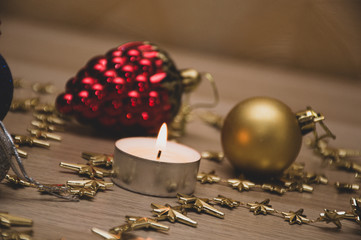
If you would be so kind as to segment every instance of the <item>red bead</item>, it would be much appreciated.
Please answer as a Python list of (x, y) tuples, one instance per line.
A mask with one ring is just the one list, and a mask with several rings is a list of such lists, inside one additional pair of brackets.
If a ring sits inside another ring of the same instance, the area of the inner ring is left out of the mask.
[(72, 105), (73, 95), (69, 93), (63, 93), (58, 96), (56, 100), (56, 107), (58, 110), (60, 112), (64, 114), (68, 114), (72, 112)]
[(93, 58), (87, 63), (86, 68), (88, 75), (92, 76), (96, 76), (102, 73), (107, 70), (107, 61), (105, 57), (101, 56), (98, 56)]
[(121, 99), (115, 99), (111, 100), (104, 102), (103, 107), (102, 105), (105, 114), (107, 114), (104, 116), (114, 117), (118, 116), (121, 114), (123, 107), (123, 103)]

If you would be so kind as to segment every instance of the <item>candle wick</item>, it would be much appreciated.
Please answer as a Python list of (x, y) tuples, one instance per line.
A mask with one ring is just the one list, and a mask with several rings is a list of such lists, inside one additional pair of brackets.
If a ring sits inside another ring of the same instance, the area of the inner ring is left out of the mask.
[(155, 159), (159, 160), (162, 153), (161, 149), (160, 151), (159, 149), (157, 156), (157, 158)]

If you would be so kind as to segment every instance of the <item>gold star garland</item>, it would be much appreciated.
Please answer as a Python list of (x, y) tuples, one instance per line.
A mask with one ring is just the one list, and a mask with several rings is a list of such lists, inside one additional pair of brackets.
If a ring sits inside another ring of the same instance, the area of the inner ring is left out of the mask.
[(289, 224), (294, 224), (296, 223), (300, 225), (304, 223), (310, 223), (311, 221), (304, 215), (303, 214), (304, 209), (300, 209), (295, 212), (291, 211), (287, 212), (281, 212), (285, 220), (289, 222)]
[(217, 204), (222, 205), (220, 206), (225, 206), (232, 209), (233, 208), (240, 206), (241, 202), (230, 198), (228, 198), (222, 195), (218, 195), (218, 197), (213, 198), (213, 201)]
[[(202, 183), (226, 183), (241, 192), (255, 189), (259, 189), (273, 193), (277, 194), (282, 195), (288, 191), (308, 192), (309, 193), (313, 192), (312, 184), (328, 184), (328, 180), (326, 176), (322, 174), (309, 173), (304, 171), (304, 164), (300, 163), (293, 163), (288, 169), (284, 171), (283, 175), (277, 179), (272, 179), (271, 181), (258, 184), (252, 181), (241, 176), (237, 179), (229, 179), (225, 181), (221, 179), (216, 175), (214, 170), (208, 173), (202, 173), (198, 174), (197, 179)], [(359, 184), (335, 183), (335, 187), (341, 192), (353, 192), (359, 190)], [(208, 159), (207, 157), (210, 156), (210, 152), (203, 152), (201, 155)], [(221, 153), (217, 154), (214, 152), (212, 152), (212, 156), (224, 156)], [(349, 156), (345, 152), (346, 150), (339, 151), (343, 153), (342, 156)], [(353, 156), (355, 156), (357, 151), (353, 150), (348, 150), (351, 151)]]
[(254, 213), (254, 215), (258, 215), (261, 214), (266, 215), (272, 213), (276, 212), (275, 211), (269, 203), (270, 201), (270, 199), (266, 199), (261, 202), (249, 203), (247, 203), (247, 207), (248, 206), (250, 211)]
[(342, 226), (341, 221), (342, 220), (345, 218), (345, 212), (337, 212), (336, 210), (332, 210), (324, 209), (324, 212), (322, 213), (320, 213), (320, 217), (315, 220), (317, 222), (323, 222), (330, 223), (330, 222), (334, 223), (337, 227), (337, 228), (341, 229)]
[(203, 212), (224, 219), (225, 214), (211, 205), (218, 205), (232, 209), (242, 206), (249, 209), (255, 215), (263, 215), (280, 216), (291, 225), (296, 224), (315, 224), (319, 222), (332, 223), (339, 229), (342, 227), (341, 221), (346, 219), (354, 221), (361, 226), (361, 198), (351, 198), (351, 206), (352, 210), (350, 212), (325, 209), (316, 220), (310, 220), (307, 216), (303, 214), (304, 210), (300, 209), (296, 211), (291, 211), (285, 212), (274, 209), (270, 203), (270, 199), (266, 199), (260, 202), (252, 202), (246, 203), (221, 195), (212, 199), (198, 197), (193, 195), (189, 196), (184, 194), (178, 193), (177, 195), (179, 206), (171, 206), (167, 204), (162, 205), (153, 203), (151, 204), (152, 212), (156, 218), (144, 217), (136, 217), (126, 216), (126, 222), (107, 231), (92, 227), (92, 231), (106, 239), (121, 239), (123, 234), (132, 231), (145, 228), (157, 231), (168, 231), (169, 227), (165, 225), (158, 223), (158, 221), (167, 220), (172, 223), (178, 222), (193, 227), (197, 227), (198, 223), (185, 215), (191, 210), (195, 210), (199, 213)]
[[(308, 192), (309, 193), (313, 192), (313, 187), (309, 184), (327, 184), (328, 182), (327, 178), (323, 175), (312, 174), (304, 172), (298, 163), (291, 166), (284, 174), (280, 179), (274, 179), (270, 181), (259, 184), (246, 179), (242, 175), (237, 179), (231, 179), (223, 180), (218, 176), (216, 174), (214, 170), (208, 173), (203, 172), (197, 175), (197, 180), (201, 182), (202, 184), (207, 183), (225, 183), (231, 187), (241, 192), (246, 191), (257, 189), (261, 189), (261, 190), (282, 195), (288, 191)], [(353, 185), (351, 189), (356, 190), (357, 186)], [(347, 187), (342, 185), (345, 189)]]
[[(223, 180), (218, 176), (217, 176), (215, 171), (213, 170), (208, 173), (203, 172), (197, 175), (197, 180), (201, 182), (202, 184), (207, 183), (218, 183), (220, 184), (225, 183), (232, 188), (236, 189), (240, 192), (253, 190), (258, 189), (272, 193), (275, 193), (281, 195), (285, 194), (286, 192), (293, 191), (301, 192), (312, 193), (314, 188), (310, 184), (328, 184), (328, 178), (324, 175), (320, 175), (312, 173), (308, 173), (303, 171), (303, 165), (299, 163), (295, 163), (289, 167), (279, 179), (272, 179), (271, 181), (258, 184), (246, 179), (242, 176), (236, 179), (231, 179)], [(336, 189), (340, 192), (347, 192), (351, 193), (360, 190), (360, 185), (355, 183), (342, 183), (337, 181), (334, 185)]]

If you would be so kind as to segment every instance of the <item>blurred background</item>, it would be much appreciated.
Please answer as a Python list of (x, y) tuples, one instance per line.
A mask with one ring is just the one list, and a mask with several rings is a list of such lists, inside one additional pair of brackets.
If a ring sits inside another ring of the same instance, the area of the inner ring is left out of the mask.
[[(38, 25), (47, 27), (56, 33), (57, 29), (67, 29), (74, 32), (79, 32), (90, 38), (100, 36), (122, 39), (114, 47), (121, 44), (123, 40), (148, 40), (155, 43), (191, 52), (204, 53), (215, 58), (229, 57), (248, 62), (335, 76), (355, 80), (361, 80), (361, 0), (355, 0), (277, 0), (273, 1), (265, 0), (184, 0), (180, 1), (158, 0), (142, 0), (132, 1), (110, 0), (105, 1), (95, 0), (59, 1), (29, 0), (0, 0), (0, 16), (3, 35), (0, 39), (0, 50), (3, 54), (8, 53), (11, 43), (18, 42), (17, 51), (13, 48), (10, 53), (11, 57), (17, 56), (26, 59), (28, 53), (19, 45), (24, 45), (27, 37), (32, 38), (30, 25)], [(10, 27), (18, 27), (20, 31), (28, 31), (26, 35), (22, 34), (22, 43), (15, 39), (14, 28), (7, 37), (7, 32)], [(93, 50), (101, 54), (111, 47)], [(51, 53), (41, 53), (41, 46), (38, 46), (38, 55)], [(37, 51), (33, 46), (31, 50), (33, 54)]]

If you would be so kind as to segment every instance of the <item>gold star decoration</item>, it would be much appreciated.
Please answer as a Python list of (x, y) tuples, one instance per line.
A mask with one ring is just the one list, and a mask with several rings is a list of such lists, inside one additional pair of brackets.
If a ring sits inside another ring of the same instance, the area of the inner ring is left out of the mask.
[[(350, 166), (348, 163), (348, 166), (344, 165), (343, 161), (348, 161), (347, 158), (356, 157), (360, 156), (360, 152), (359, 150), (349, 149), (336, 148), (330, 147), (328, 146), (328, 142), (325, 140), (319, 139), (313, 144), (313, 148), (314, 146), (316, 152), (325, 160), (329, 160), (331, 164), (336, 163), (342, 163), (340, 164), (345, 166), (341, 166), (341, 168), (345, 168), (347, 170), (353, 170), (352, 162), (348, 162), (352, 164)], [(357, 165), (355, 168), (359, 169), (360, 165), (356, 164)]]
[(83, 152), (81, 157), (89, 161), (89, 164), (95, 166), (99, 166), (112, 167), (113, 163), (113, 155), (105, 154), (90, 152)]
[(39, 113), (46, 114), (54, 114), (56, 113), (56, 109), (54, 104), (37, 104), (34, 108), (35, 111)]
[(146, 228), (150, 228), (159, 231), (157, 230), (164, 231), (168, 231), (169, 229), (169, 227), (165, 225), (158, 223), (156, 219), (146, 217), (142, 217), (126, 216), (126, 220), (130, 225), (130, 229), (134, 230)]
[(304, 209), (300, 209), (295, 212), (292, 211), (288, 212), (282, 212), (282, 216), (283, 215), (285, 220), (290, 222), (288, 223), (290, 224), (294, 224), (296, 223), (300, 225), (304, 223), (310, 223), (311, 221), (304, 215), (303, 214)]
[(30, 187), (36, 187), (36, 185), (34, 184), (19, 178), (19, 177), (15, 175), (11, 175), (7, 174), (5, 177), (5, 178), (8, 182), (8, 183), (19, 186)]
[(337, 148), (339, 156), (344, 158), (351, 157), (357, 157), (361, 156), (361, 151), (357, 149), (349, 149)]
[[(123, 233), (139, 229), (148, 228), (155, 230), (165, 231), (170, 228), (157, 222), (159, 220), (168, 220), (172, 222), (178, 221), (195, 227), (197, 223), (189, 219), (184, 219), (183, 217), (188, 218), (179, 212), (184, 208), (187, 209), (191, 208), (204, 210), (206, 213), (207, 211), (201, 208), (205, 207), (201, 206), (194, 207), (197, 203), (197, 201), (201, 201), (206, 204), (210, 199), (199, 198), (193, 195), (191, 196), (177, 193), (178, 200), (183, 206), (172, 207), (168, 204), (162, 205), (152, 203), (151, 205), (156, 218), (138, 217), (126, 216), (126, 223), (111, 229), (107, 232), (93, 227), (91, 230), (106, 239), (115, 240), (122, 239)], [(320, 213), (320, 217), (315, 220), (308, 219), (303, 213), (303, 208), (296, 211), (282, 212), (277, 211), (269, 204), (270, 200), (268, 199), (261, 202), (247, 203), (247, 205), (252, 212), (256, 215), (261, 214), (266, 215), (272, 213), (283, 216), (285, 221), (288, 221), (290, 225), (298, 223), (298, 225), (319, 222), (334, 223), (339, 229), (342, 226), (340, 221), (344, 219), (356, 220), (360, 225), (361, 211), (361, 199), (357, 198), (351, 198), (351, 204), (353, 211), (349, 212), (324, 209), (324, 213)], [(239, 206), (240, 204), (244, 204), (229, 198), (219, 195), (218, 194), (218, 198), (214, 198), (214, 202), (231, 207)]]
[(31, 128), (27, 129), (31, 136), (32, 136), (39, 139), (48, 139), (57, 141), (61, 141), (62, 140), (61, 136), (53, 133), (48, 133), (50, 132), (43, 131), (36, 129), (29, 129)]
[(59, 117), (55, 114), (50, 115), (48, 114), (39, 114), (37, 113), (33, 115), (37, 120), (48, 123), (49, 124), (62, 125), (66, 125), (66, 121), (63, 119)]
[(304, 183), (301, 181), (287, 181), (283, 184), (287, 187), (288, 187), (288, 191), (292, 191), (305, 192), (312, 193), (313, 191), (313, 187), (309, 185)]
[(55, 86), (53, 84), (47, 83), (35, 83), (33, 84), (32, 85), (32, 90), (35, 92), (42, 94), (50, 94), (54, 93), (55, 89)]
[(189, 218), (174, 208), (167, 204), (165, 206), (157, 204), (152, 203), (151, 206), (153, 209), (152, 213), (153, 212), (156, 216), (156, 220), (168, 220), (173, 223), (177, 221), (182, 223), (193, 227), (197, 227), (197, 222)]
[(41, 192), (50, 193), (58, 195), (64, 198), (69, 199), (73, 201), (79, 201), (79, 197), (84, 197), (93, 198), (99, 190), (106, 190), (113, 186), (114, 184), (110, 182), (106, 182), (101, 180), (96, 179), (92, 179), (88, 180), (87, 179), (83, 180), (71, 180), (64, 184), (45, 184), (37, 186), (38, 190)]
[(14, 88), (22, 88), (24, 87), (24, 83), (22, 78), (15, 77), (14, 76), (13, 81)]
[(95, 191), (102, 190), (106, 190), (115, 185), (111, 182), (107, 182), (100, 180), (94, 179), (90, 179), (92, 180), (75, 180), (67, 181), (67, 185), (71, 187), (82, 187), (91, 189)]
[(304, 171), (304, 166), (306, 166), (302, 163), (294, 163), (286, 170), (284, 172), (281, 178), (280, 179), (284, 182), (288, 182), (289, 185), (292, 185), (290, 190), (293, 191), (302, 191), (311, 192), (313, 188), (307, 184), (327, 184), (328, 180), (326, 176), (312, 173), (309, 173)]
[(102, 230), (98, 228), (93, 227), (91, 230), (95, 233), (99, 235), (105, 239), (108, 240), (120, 240), (121, 238), (122, 233), (121, 232), (117, 234), (110, 233), (106, 231)]
[(145, 228), (147, 229), (151, 229), (159, 231), (168, 231), (169, 227), (165, 225), (158, 223), (156, 219), (146, 217), (142, 217), (126, 216), (126, 223), (119, 226), (114, 227), (110, 229), (108, 233), (102, 230), (95, 228), (92, 229), (92, 231), (102, 236), (106, 239), (121, 239), (123, 233), (131, 231)]
[(227, 181), (229, 185), (233, 187), (234, 188), (239, 189), (237, 190), (241, 192), (244, 191), (249, 191), (252, 187), (256, 186), (256, 184), (247, 180), (235, 179), (228, 179)]
[(40, 99), (37, 96), (36, 98), (22, 99), (13, 99), (9, 110), (13, 112), (25, 112), (29, 111), (34, 108), (37, 104), (39, 104)]
[(287, 179), (291, 179), (303, 177), (304, 173), (304, 169), (305, 165), (304, 163), (293, 163), (289, 168), (285, 170), (282, 177)]
[(0, 229), (0, 239), (5, 240), (31, 240), (32, 230), (22, 231), (8, 230), (4, 230)]
[(78, 195), (80, 197), (85, 197), (92, 198), (96, 195), (96, 191), (93, 190), (89, 188), (81, 187), (73, 187), (69, 189), (69, 192), (74, 195)]
[(71, 188), (69, 190), (71, 194), (79, 195), (80, 197), (84, 196), (89, 197), (94, 197), (96, 194), (98, 190), (106, 190), (113, 186), (114, 184), (110, 182), (100, 181), (102, 180), (91, 179), (93, 180), (77, 180), (67, 181), (67, 186)]
[(340, 220), (344, 219), (346, 213), (342, 211), (343, 212), (337, 212), (336, 210), (332, 210), (324, 209), (324, 213), (320, 213), (320, 217), (315, 220), (319, 222), (326, 221), (324, 222), (329, 223), (331, 222), (335, 224), (339, 230), (342, 226)]
[(273, 193), (278, 193), (276, 194), (282, 195), (288, 191), (284, 188), (278, 185), (274, 184), (262, 184), (261, 189)]
[(344, 183), (336, 182), (335, 185), (336, 189), (340, 192), (354, 192), (359, 190), (360, 188), (361, 187), (357, 184), (348, 183)]
[(113, 234), (117, 234), (118, 236), (122, 236), (120, 235), (126, 232), (128, 232), (132, 230), (131, 225), (131, 223), (126, 223), (112, 228), (108, 230), (110, 231), (109, 232)]
[(97, 177), (100, 178), (111, 176), (112, 172), (113, 171), (105, 169), (98, 167), (96, 167), (91, 165), (77, 164), (61, 162), (60, 164), (60, 168), (61, 167), (75, 171), (76, 171), (80, 174), (84, 175), (88, 175), (91, 178)]
[(307, 173), (306, 173), (305, 177), (306, 183), (311, 184), (328, 184), (328, 180), (326, 176), (322, 174), (322, 175)]
[(228, 198), (222, 195), (218, 195), (218, 197), (214, 198), (213, 197), (213, 201), (217, 204), (218, 204), (222, 206), (226, 206), (230, 208), (234, 208), (240, 206), (240, 201), (237, 201), (230, 198)]
[(354, 214), (356, 222), (360, 224), (361, 226), (361, 198), (351, 198), (350, 203), (351, 201), (352, 213)]
[(201, 182), (202, 184), (207, 183), (217, 183), (222, 179), (219, 176), (215, 175), (215, 171), (214, 170), (208, 173), (205, 173), (203, 172), (197, 175), (197, 180)]
[(31, 219), (21, 217), (17, 216), (11, 215), (5, 212), (0, 212), (0, 226), (10, 227), (13, 226), (32, 226), (33, 222)]
[(338, 161), (332, 162), (333, 165), (340, 169), (342, 169), (351, 172), (356, 172), (361, 173), (361, 165), (357, 164), (357, 163), (349, 159), (339, 159)]
[(270, 199), (265, 199), (265, 200), (259, 203), (260, 202), (251, 203), (247, 203), (247, 206), (250, 207), (250, 211), (254, 213), (254, 215), (258, 215), (261, 214), (266, 215), (270, 213), (274, 213), (275, 211), (269, 203), (270, 201)]
[(195, 209), (198, 213), (203, 212), (207, 213), (214, 216), (221, 218), (224, 218), (224, 213), (215, 208), (208, 204), (209, 200), (208, 199), (200, 198), (194, 196), (190, 196), (178, 193), (177, 195), (178, 201), (179, 202), (186, 208), (188, 208)]
[(31, 147), (35, 146), (36, 147), (47, 148), (47, 150), (50, 146), (50, 143), (46, 141), (40, 140), (35, 137), (28, 136), (22, 135), (12, 135), (12, 137), (14, 141), (14, 143), (20, 146), (27, 146)]
[(34, 120), (30, 122), (33, 127), (35, 127), (40, 130), (50, 132), (60, 131), (64, 131), (64, 128), (60, 126), (53, 125), (45, 122)]

